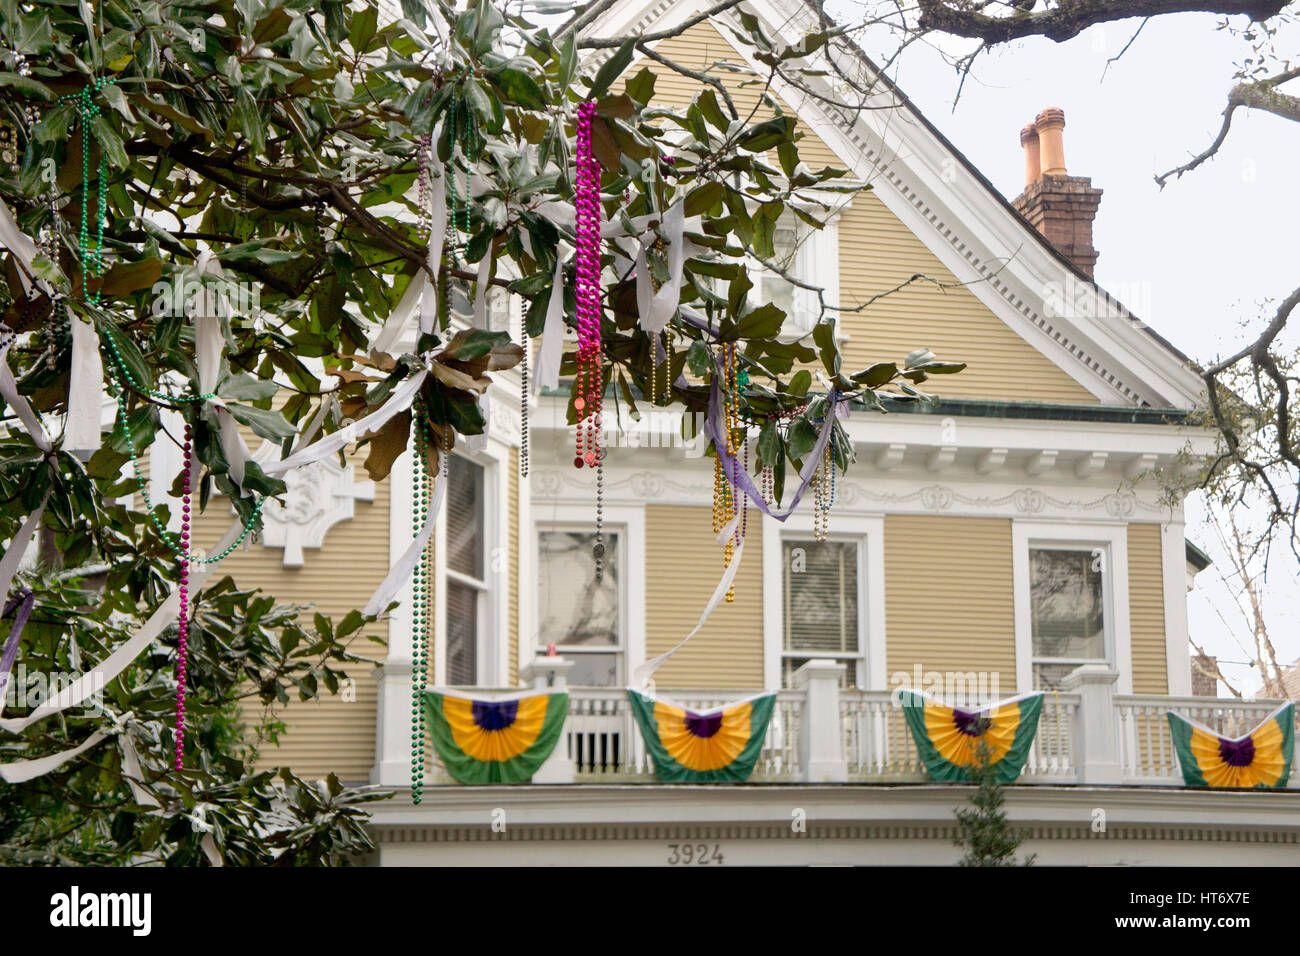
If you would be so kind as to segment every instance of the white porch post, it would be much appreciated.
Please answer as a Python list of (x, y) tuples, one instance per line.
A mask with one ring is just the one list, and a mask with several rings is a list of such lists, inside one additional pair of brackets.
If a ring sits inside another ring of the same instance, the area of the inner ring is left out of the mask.
[(809, 660), (794, 672), (793, 681), (796, 688), (805, 690), (806, 696), (800, 733), (800, 753), (804, 782), (844, 782), (847, 778), (847, 767), (843, 756), (842, 725), (839, 710), (839, 686), (847, 665), (834, 660)]
[(1168, 692), (1171, 696), (1190, 696), (1192, 692), (1189, 628), (1187, 608), (1187, 569), (1185, 524), (1181, 521), (1173, 521), (1162, 525), (1162, 561)]
[[(412, 649), (411, 642), (411, 618), (412, 588), (409, 578), (398, 591), (395, 599), (400, 602), (390, 615), (388, 631), (388, 652), (383, 666), (378, 673), (378, 692), (376, 722), (376, 760), (370, 775), (371, 783), (387, 786), (407, 786), (410, 781)], [(389, 567), (411, 541), (413, 489), (413, 455), (407, 450), (395, 461), (390, 476), (389, 523)]]
[[(567, 675), (575, 665), (573, 661), (556, 656), (536, 656), (519, 668), (524, 681), (530, 681), (535, 689), (555, 692), (567, 690)], [(567, 716), (560, 741), (544, 764), (536, 771), (531, 779), (532, 783), (573, 783), (575, 779), (574, 766), (567, 747)]]
[(1087, 664), (1076, 668), (1062, 680), (1062, 690), (1080, 695), (1080, 706), (1076, 731), (1075, 747), (1077, 755), (1079, 783), (1107, 784), (1123, 782), (1119, 756), (1118, 724), (1114, 700), (1118, 672), (1104, 664)]

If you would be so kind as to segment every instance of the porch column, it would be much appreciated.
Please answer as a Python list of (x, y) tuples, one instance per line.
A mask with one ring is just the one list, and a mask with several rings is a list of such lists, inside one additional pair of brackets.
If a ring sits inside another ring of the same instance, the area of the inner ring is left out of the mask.
[[(411, 763), (412, 623), (413, 588), (409, 577), (394, 597), (400, 603), (389, 616), (387, 656), (377, 674), (378, 688), (376, 723), (376, 754), (370, 777), (370, 783), (401, 788), (410, 785)], [(407, 450), (395, 461), (390, 474), (389, 527), (389, 566), (398, 558), (410, 541), (413, 518), (413, 455)]]
[(799, 745), (803, 781), (812, 783), (831, 782), (844, 782), (847, 778), (847, 768), (843, 753), (842, 724), (839, 709), (839, 686), (846, 669), (846, 664), (831, 660), (810, 660), (797, 669), (793, 676), (794, 687), (805, 691), (806, 695), (801, 722)]
[(1080, 706), (1074, 743), (1078, 764), (1077, 770), (1079, 783), (1098, 784), (1122, 783), (1118, 741), (1118, 724), (1114, 701), (1115, 686), (1119, 673), (1105, 664), (1087, 664), (1076, 668), (1062, 680), (1062, 690), (1080, 695)]
[[(576, 663), (557, 656), (536, 656), (520, 668), (520, 675), (525, 682), (530, 682), (535, 690), (554, 692), (567, 691), (567, 676)], [(568, 750), (567, 714), (565, 728), (557, 745), (543, 765), (534, 774), (530, 782), (540, 784), (573, 783), (575, 779), (574, 766)]]

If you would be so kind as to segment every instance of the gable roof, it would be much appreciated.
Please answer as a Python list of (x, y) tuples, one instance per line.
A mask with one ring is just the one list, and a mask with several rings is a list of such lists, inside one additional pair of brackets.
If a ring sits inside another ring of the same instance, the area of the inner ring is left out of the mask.
[[(875, 195), (996, 316), (1105, 403), (1186, 409), (1199, 403), (1203, 384), (1185, 355), (1153, 331), (1052, 246), (857, 46), (837, 37), (836, 46), (853, 58), (841, 67), (857, 66), (862, 85), (881, 90), (870, 103), (893, 109), (842, 110), (777, 79), (771, 88), (832, 149), (854, 176), (873, 184)], [(700, 0), (627, 0), (613, 5), (581, 31), (592, 36), (628, 36), (680, 22), (706, 9)], [(746, 0), (746, 9), (755, 14), (771, 36), (791, 41), (819, 27), (817, 7), (809, 0)], [(823, 79), (810, 77), (809, 87), (833, 100), (834, 92)], [(739, 20), (730, 10), (712, 19), (740, 30)], [(1074, 304), (1072, 311), (1054, 307), (1063, 300)], [(592, 59), (603, 60), (611, 52), (601, 49)]]

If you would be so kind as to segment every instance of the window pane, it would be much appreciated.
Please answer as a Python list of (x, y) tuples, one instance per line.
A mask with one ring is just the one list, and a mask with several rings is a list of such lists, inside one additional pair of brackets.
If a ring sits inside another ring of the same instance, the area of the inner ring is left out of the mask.
[(446, 619), (447, 635), (447, 652), (446, 656), (447, 672), (446, 682), (451, 685), (473, 685), (477, 683), (478, 590), (449, 580), (446, 587), (447, 611)]
[[(783, 661), (783, 671), (782, 686), (788, 688), (793, 686), (793, 673), (811, 658), (805, 658), (785, 657)], [(860, 661), (855, 659), (839, 659), (847, 666), (840, 682), (840, 687), (844, 689), (852, 688), (857, 686), (857, 671)]]
[(1102, 577), (1102, 551), (1055, 549), (1031, 549), (1030, 558), (1033, 653), (1034, 657), (1055, 657), (1076, 659), (1100, 659), (1104, 657), (1104, 607)]
[(785, 587), (785, 649), (833, 653), (855, 652), (859, 649), (858, 622), (857, 544), (853, 542), (787, 540), (783, 542)]
[(446, 492), (446, 531), (447, 567), (477, 579), (483, 579), (484, 491), (484, 468), (458, 455), (450, 455), (448, 462), (448, 486)]
[(560, 655), (575, 663), (568, 677), (568, 684), (579, 686), (611, 687), (621, 685), (618, 676), (618, 655), (611, 653), (600, 653), (596, 654), (577, 652), (565, 654), (565, 648), (559, 648)]
[(620, 541), (617, 533), (606, 533), (604, 537), (606, 550), (601, 582), (595, 580), (592, 552), (594, 533), (544, 530), (539, 533), (538, 603), (540, 624), (539, 635), (541, 644), (607, 646), (619, 644), (618, 567)]
[(1081, 665), (1074, 663), (1054, 664), (1034, 663), (1033, 668), (1034, 690), (1062, 690), (1061, 683), (1065, 677)]

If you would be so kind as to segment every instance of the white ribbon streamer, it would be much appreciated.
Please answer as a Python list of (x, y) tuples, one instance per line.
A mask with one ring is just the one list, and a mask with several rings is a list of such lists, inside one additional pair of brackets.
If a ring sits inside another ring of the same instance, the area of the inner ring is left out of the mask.
[(679, 303), (686, 252), (683, 234), (685, 222), (683, 201), (678, 201), (671, 206), (664, 215), (662, 226), (669, 244), (667, 259), (669, 279), (654, 293), (647, 250), (654, 244), (655, 236), (649, 234), (641, 241), (636, 258), (636, 290), (640, 327), (649, 334), (656, 335), (661, 332), (675, 313)]
[(96, 731), (81, 744), (74, 748), (40, 758), (14, 761), (0, 765), (0, 777), (7, 783), (13, 784), (26, 782), (51, 772), (98, 744), (109, 735), (102, 731)]
[(534, 372), (534, 391), (539, 394), (544, 389), (557, 390), (559, 382), (559, 373), (563, 350), (564, 326), (563, 320), (564, 274), (563, 266), (567, 256), (562, 245), (556, 249), (556, 263), (543, 331), (538, 349)]
[(424, 369), (397, 385), (382, 408), (345, 428), (340, 429), (318, 440), (280, 461), (263, 466), (263, 471), (269, 475), (275, 475), (318, 460), (340, 450), (348, 444), (380, 429), (386, 422), (409, 406), (428, 374)]
[(0, 352), (0, 395), (16, 414), (26, 430), (41, 451), (48, 453), (52, 450), (52, 444), (39, 420), (26, 399), (18, 393), (17, 386), (7, 361), (8, 343)]
[(423, 528), (391, 568), (389, 573), (373, 595), (363, 611), (365, 616), (377, 616), (385, 610), (401, 586), (409, 577), (417, 561), (421, 558), (433, 532), (444, 496), (446, 483), (444, 470), (440, 469), (425, 517)]
[(32, 263), (37, 250), (34, 241), (21, 231), (6, 204), (0, 199), (0, 243), (12, 253), (19, 266), (19, 276), (25, 295), (29, 295), (33, 281), (49, 296), (53, 292), (44, 281), (36, 277), (32, 271)]
[(489, 250), (484, 255), (479, 264), (476, 283), (475, 296), (473, 307), (473, 328), (487, 329), (487, 311), (486, 294), (489, 286), (490, 270), (492, 258)]
[(383, 326), (371, 345), (371, 353), (387, 353), (392, 354), (417, 307), (422, 303), (423, 286), (428, 282), (427, 278), (417, 274), (411, 280), (398, 303), (393, 308)]
[(632, 674), (631, 686), (638, 691), (645, 686), (655, 671), (665, 663), (702, 629), (708, 619), (722, 601), (732, 584), (740, 566), (745, 541), (743, 537), (735, 550), (730, 564), (725, 571), (693, 630), (681, 641), (665, 653), (654, 658), (635, 668)]
[(0, 603), (2, 603), (9, 592), (14, 577), (42, 516), (51, 492), (47, 491), (42, 501), (28, 517), (11, 540), (0, 562)]
[(69, 308), (67, 314), (71, 330), (72, 350), (67, 407), (67, 417), (63, 442), (64, 449), (87, 460), (102, 444), (101, 414), (104, 378), (99, 339), (94, 325), (83, 320)]
[[(17, 734), (45, 718), (79, 704), (112, 681), (179, 616), (179, 590), (173, 590), (135, 635), (122, 644), (88, 673), (84, 674), (25, 717), (0, 720), (0, 729)], [(204, 564), (191, 566), (189, 588), (195, 594), (215, 569), (215, 564)], [(212, 550), (219, 554), (235, 541), (242, 529), (242, 521), (236, 520)]]

